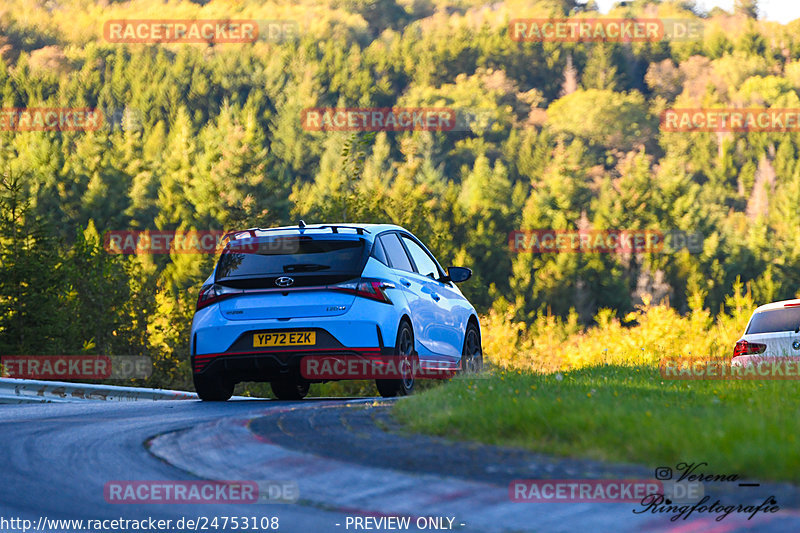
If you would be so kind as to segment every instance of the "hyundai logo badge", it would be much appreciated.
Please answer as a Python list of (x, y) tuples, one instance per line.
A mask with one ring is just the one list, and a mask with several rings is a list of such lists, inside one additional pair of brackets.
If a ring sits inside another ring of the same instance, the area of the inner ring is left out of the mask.
[(793, 349), (798, 350), (800, 350), (800, 340), (795, 340), (792, 345)]
[(275, 284), (280, 287), (288, 287), (293, 285), (294, 283), (294, 279), (290, 277), (285, 276), (281, 276), (283, 277), (280, 277), (275, 280)]

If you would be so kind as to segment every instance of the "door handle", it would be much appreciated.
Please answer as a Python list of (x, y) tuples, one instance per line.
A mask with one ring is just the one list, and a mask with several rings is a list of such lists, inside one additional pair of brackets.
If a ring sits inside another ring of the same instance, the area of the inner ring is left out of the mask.
[(434, 300), (438, 302), (440, 300), (440, 296), (439, 295), (435, 293), (431, 293), (431, 296)]
[(407, 287), (410, 287), (411, 283), (411, 282), (403, 278), (400, 278), (399, 280), (401, 284)]

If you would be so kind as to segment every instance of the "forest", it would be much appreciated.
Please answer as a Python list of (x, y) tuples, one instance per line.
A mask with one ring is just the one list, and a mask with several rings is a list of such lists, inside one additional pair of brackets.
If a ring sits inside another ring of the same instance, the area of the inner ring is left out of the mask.
[[(103, 119), (98, 127), (35, 132), (0, 121), (0, 353), (146, 355), (155, 362), (150, 386), (189, 387), (188, 335), (199, 287), (214, 265), (213, 253), (113, 254), (103, 244), (108, 231), (217, 231), (298, 223), (375, 222), (400, 224), (425, 241), (443, 265), (470, 266), (475, 275), (461, 288), (483, 316), (488, 357), (510, 349), (502, 340), (557, 329), (556, 340), (611, 327), (617, 336), (658, 318), (640, 311), (657, 306), (666, 326), (704, 317), (693, 333), (713, 332), (757, 304), (800, 296), (800, 133), (797, 127), (784, 131), (679, 131), (661, 126), (667, 109), (800, 109), (800, 21), (782, 23), (759, 20), (755, 1), (737, 0), (735, 12), (699, 10), (691, 0), (619, 2), (608, 17), (689, 20), (700, 30), (694, 37), (626, 42), (555, 42), (512, 38), (509, 21), (520, 18), (598, 17), (596, 4), (563, 0), (484, 2), (473, 0), (318, 0), (188, 1), (6, 0), (0, 8), (0, 109), (75, 108), (101, 110)], [(110, 43), (102, 30), (107, 20), (170, 19), (285, 21), (297, 29), (279, 40), (270, 34), (242, 43)], [(702, 235), (702, 245), (632, 253), (538, 253), (511, 248), (510, 234), (542, 230), (641, 230)], [(308, 109), (349, 108), (448, 108), (462, 117), (457, 128), (392, 131), (341, 131), (303, 126)], [(562, 348), (545, 345), (546, 354), (529, 342), (521, 364), (537, 366)]]

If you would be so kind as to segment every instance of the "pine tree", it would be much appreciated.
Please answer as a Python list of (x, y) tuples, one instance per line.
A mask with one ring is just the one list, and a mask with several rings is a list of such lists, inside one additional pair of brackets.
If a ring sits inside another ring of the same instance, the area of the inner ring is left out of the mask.
[(3, 281), (0, 285), (0, 353), (25, 355), (60, 354), (74, 348), (75, 340), (69, 337), (68, 318), (63, 311), (67, 294), (64, 272), (61, 266), (61, 246), (46, 223), (35, 214), (21, 178), (10, 171), (6, 163), (0, 159), (3, 171), (0, 181), (0, 277)]

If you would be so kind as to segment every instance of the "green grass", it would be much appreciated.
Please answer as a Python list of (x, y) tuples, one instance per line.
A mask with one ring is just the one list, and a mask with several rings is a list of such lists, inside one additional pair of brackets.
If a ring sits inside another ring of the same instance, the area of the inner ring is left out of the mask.
[(593, 366), (561, 374), (535, 374), (515, 372), (499, 372), (482, 379), (461, 378), (398, 402), (392, 414), (411, 431), (494, 444), (514, 446), (548, 454), (673, 467), (681, 462), (707, 462), (706, 473), (735, 474), (761, 480), (800, 481), (800, 456), (797, 452), (797, 429), (800, 416), (800, 384), (795, 381), (684, 381), (662, 380), (656, 367)]

